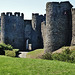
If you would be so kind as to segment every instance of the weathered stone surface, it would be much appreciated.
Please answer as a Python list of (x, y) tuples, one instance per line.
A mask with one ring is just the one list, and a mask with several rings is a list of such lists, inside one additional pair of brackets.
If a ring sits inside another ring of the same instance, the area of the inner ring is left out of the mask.
[[(34, 14), (34, 13), (32, 14), (32, 28), (33, 28), (33, 31), (32, 34), (35, 34), (32, 36), (33, 38), (32, 39), (34, 43), (32, 44), (32, 46), (35, 46), (36, 48), (43, 48), (43, 40), (42, 40), (42, 34), (41, 34), (41, 22), (43, 22), (45, 20), (45, 15), (44, 16), (43, 15), (39, 15), (38, 13), (37, 14)], [(35, 37), (34, 36), (35, 35)], [(35, 38), (35, 39), (34, 39)], [(34, 48), (34, 47), (33, 47)]]
[(56, 50), (61, 47), (66, 45), (71, 44), (68, 42), (71, 42), (71, 33), (72, 35), (71, 30), (71, 23), (70, 25), (71, 20), (68, 19), (71, 18), (71, 9), (72, 5), (68, 2), (60, 2), (62, 3), (56, 2), (48, 2), (46, 5), (46, 34), (45, 38), (46, 36), (45, 44), (44, 49), (45, 47), (45, 52), (53, 51)]
[(74, 45), (75, 45), (75, 8), (74, 10), (73, 8), (71, 12), (72, 5), (71, 6), (70, 2), (66, 1), (64, 2), (48, 2), (46, 5), (46, 13), (43, 17), (43, 15), (39, 15), (38, 13), (32, 14), (32, 20), (24, 20), (24, 14), (19, 12), (15, 12), (14, 15), (10, 12), (4, 13), (1, 14), (1, 41), (7, 44), (11, 44), (14, 48), (18, 48), (22, 50), (23, 48), (25, 51), (26, 47), (30, 47), (30, 49), (34, 49), (32, 50), (39, 48), (43, 48), (44, 45), (45, 52), (48, 52), (56, 50), (61, 47), (63, 46)]
[(72, 40), (71, 45), (75, 45), (75, 8), (73, 8), (72, 11)]
[(46, 22), (44, 20), (41, 24), (41, 30), (43, 42), (43, 47), (45, 44), (45, 43), (46, 37), (45, 39), (46, 33)]
[(41, 33), (41, 23), (44, 19), (45, 21), (45, 17), (41, 15), (35, 14), (32, 15), (32, 21), (30, 20), (26, 20), (22, 19), (24, 18), (23, 12), (21, 15), (19, 12), (15, 12), (13, 16), (11, 12), (7, 12), (6, 14), (4, 13), (1, 14), (1, 28), (2, 26), (1, 31), (1, 41), (7, 44), (11, 44), (14, 48), (17, 48), (21, 50), (25, 50), (26, 48), (26, 44), (28, 39), (28, 46), (31, 45), (32, 47), (32, 49), (42, 48), (43, 47), (42, 43), (43, 44)]
[(5, 44), (10, 44), (15, 48), (22, 49), (20, 50), (24, 49), (24, 43), (25, 45), (24, 38), (24, 20), (23, 19), (18, 13), (14, 15), (12, 15), (12, 13), (3, 14), (2, 12), (1, 17), (1, 23), (2, 21), (1, 25), (2, 29), (1, 27), (1, 38), (2, 42), (7, 43)]

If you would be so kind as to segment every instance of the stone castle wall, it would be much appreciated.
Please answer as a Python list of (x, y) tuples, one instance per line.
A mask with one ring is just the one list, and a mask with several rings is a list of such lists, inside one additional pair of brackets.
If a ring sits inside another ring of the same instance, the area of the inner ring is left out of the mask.
[(71, 33), (72, 35), (71, 30), (70, 26), (71, 27), (70, 21), (72, 21), (68, 19), (71, 18), (71, 9), (72, 5), (68, 2), (60, 2), (62, 3), (56, 2), (48, 2), (46, 5), (46, 34), (45, 39), (46, 37), (45, 43), (45, 47), (44, 45), (45, 51), (46, 52), (53, 51), (58, 49), (63, 46), (65, 46), (69, 44), (70, 44), (69, 41), (72, 42), (70, 41), (71, 39)]
[(75, 8), (73, 8), (72, 11), (72, 40), (71, 45), (75, 45)]
[(38, 48), (43, 48), (43, 41), (41, 31), (41, 22), (43, 22), (44, 21), (46, 16), (44, 15), (45, 16), (41, 15), (37, 14), (39, 13), (34, 14), (33, 12), (32, 17), (32, 22), (33, 34), (37, 36), (35, 37), (33, 36), (32, 40), (34, 41), (34, 38), (36, 39), (34, 43), (33, 41), (33, 47), (34, 45)]
[(46, 33), (46, 21), (43, 21), (41, 24), (41, 30), (43, 43), (43, 47), (44, 47), (46, 38), (45, 39)]
[(11, 44), (14, 48), (18, 48), (22, 50), (23, 49), (25, 50), (29, 45), (29, 43), (32, 48), (32, 50), (39, 48), (43, 48), (44, 45), (45, 52), (48, 52), (56, 50), (63, 46), (75, 45), (75, 8), (74, 10), (73, 8), (71, 12), (72, 4), (71, 6), (70, 2), (66, 1), (64, 2), (48, 2), (46, 5), (46, 13), (43, 17), (43, 15), (39, 15), (38, 13), (32, 13), (32, 20), (24, 20), (24, 16), (23, 12), (21, 15), (19, 12), (15, 12), (14, 15), (10, 12), (4, 13), (1, 14), (1, 41), (7, 44)]
[(25, 42), (25, 50), (26, 48), (26, 42), (28, 39), (28, 44), (32, 44), (31, 40), (32, 42), (32, 29), (31, 20), (24, 20), (24, 29), (25, 35), (24, 33), (25, 38), (24, 36)]
[(25, 45), (24, 40), (24, 24), (23, 13), (20, 17), (20, 13), (15, 12), (13, 16), (11, 12), (7, 12), (6, 14), (4, 13), (1, 14), (1, 28), (2, 26), (1, 30), (1, 34), (2, 38), (1, 36), (1, 41), (7, 44), (11, 44), (14, 48), (22, 49), (20, 50), (24, 49), (24, 43)]

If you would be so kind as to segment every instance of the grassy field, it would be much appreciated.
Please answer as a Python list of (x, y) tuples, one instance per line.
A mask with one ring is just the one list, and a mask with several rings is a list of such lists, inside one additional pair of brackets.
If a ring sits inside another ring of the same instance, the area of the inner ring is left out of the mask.
[[(37, 59), (41, 58), (41, 57), (44, 53), (44, 49), (36, 49), (36, 50), (29, 52), (26, 57), (29, 58)], [(74, 50), (75, 52), (75, 46), (65, 46), (53, 52), (54, 53), (60, 53), (66, 49), (67, 48), (69, 48), (72, 52)]]
[(36, 49), (36, 50), (29, 52), (26, 57), (29, 58), (33, 58), (38, 59), (36, 58), (41, 58), (41, 57), (44, 53), (44, 49)]
[(41, 59), (29, 59), (25, 58), (27, 59), (23, 58), (15, 58), (3, 56), (0, 56), (0, 75), (75, 75), (75, 64), (74, 63), (70, 63), (58, 61), (43, 60)]

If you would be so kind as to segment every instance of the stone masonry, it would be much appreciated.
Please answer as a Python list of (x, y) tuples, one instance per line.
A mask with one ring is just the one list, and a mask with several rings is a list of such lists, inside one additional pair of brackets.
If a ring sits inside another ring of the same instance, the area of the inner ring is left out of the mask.
[(74, 47), (75, 43), (75, 8), (73, 8), (72, 11), (72, 40), (71, 45), (73, 45)]
[(30, 47), (33, 51), (33, 49), (42, 48), (43, 48), (43, 44), (41, 30), (41, 22), (45, 20), (45, 17), (42, 15), (36, 14), (32, 14), (32, 20), (24, 20), (24, 14), (23, 13), (15, 12), (13, 15), (11, 12), (7, 12), (5, 15), (5, 13), (1, 13), (1, 41), (7, 44), (9, 44), (13, 46), (15, 48), (17, 48), (21, 50), (29, 50), (29, 46), (32, 46)]
[(21, 50), (27, 50), (31, 49), (32, 50), (40, 48), (43, 48), (44, 46), (45, 52), (49, 52), (54, 51), (58, 49), (63, 46), (66, 46), (75, 45), (75, 20), (74, 22), (75, 18), (75, 10), (72, 6), (69, 1), (64, 1), (66, 2), (48, 2), (46, 5), (46, 14), (44, 15), (39, 15), (39, 13), (32, 13), (32, 20), (24, 20), (24, 14), (22, 13), (16, 12), (13, 14), (10, 12), (5, 13), (1, 13), (1, 41), (7, 44), (11, 44), (14, 48), (17, 48)]
[(72, 5), (68, 2), (64, 2), (58, 3), (60, 2), (48, 2), (46, 5), (46, 33), (45, 38), (46, 38), (44, 46), (45, 52), (53, 51), (58, 49), (63, 46), (70, 45), (71, 43), (71, 36), (72, 38), (71, 33), (72, 35), (71, 31), (72, 30), (71, 26), (72, 28), (71, 24), (71, 20), (68, 18), (71, 18), (71, 11)]

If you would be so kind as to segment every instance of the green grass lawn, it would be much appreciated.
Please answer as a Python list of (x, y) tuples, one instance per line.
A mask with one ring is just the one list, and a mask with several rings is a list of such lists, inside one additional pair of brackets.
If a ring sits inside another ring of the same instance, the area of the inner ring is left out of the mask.
[(44, 53), (44, 49), (37, 49), (33, 51), (32, 51), (28, 53), (27, 53), (26, 57), (29, 58), (33, 58), (37, 59), (41, 58)]
[(0, 56), (0, 75), (75, 75), (75, 64), (74, 63), (70, 63), (58, 61), (54, 61), (53, 59), (53, 61), (49, 60), (35, 59), (29, 59), (25, 58), (27, 59), (23, 58), (15, 58), (4, 56)]
[[(44, 53), (44, 49), (37, 49), (35, 50), (28, 53), (27, 52), (27, 56), (25, 57), (30, 58), (37, 59), (41, 58)], [(67, 48), (69, 48), (72, 52), (74, 50), (75, 52), (75, 46), (65, 46), (53, 52), (54, 53), (60, 53), (66, 49)]]

